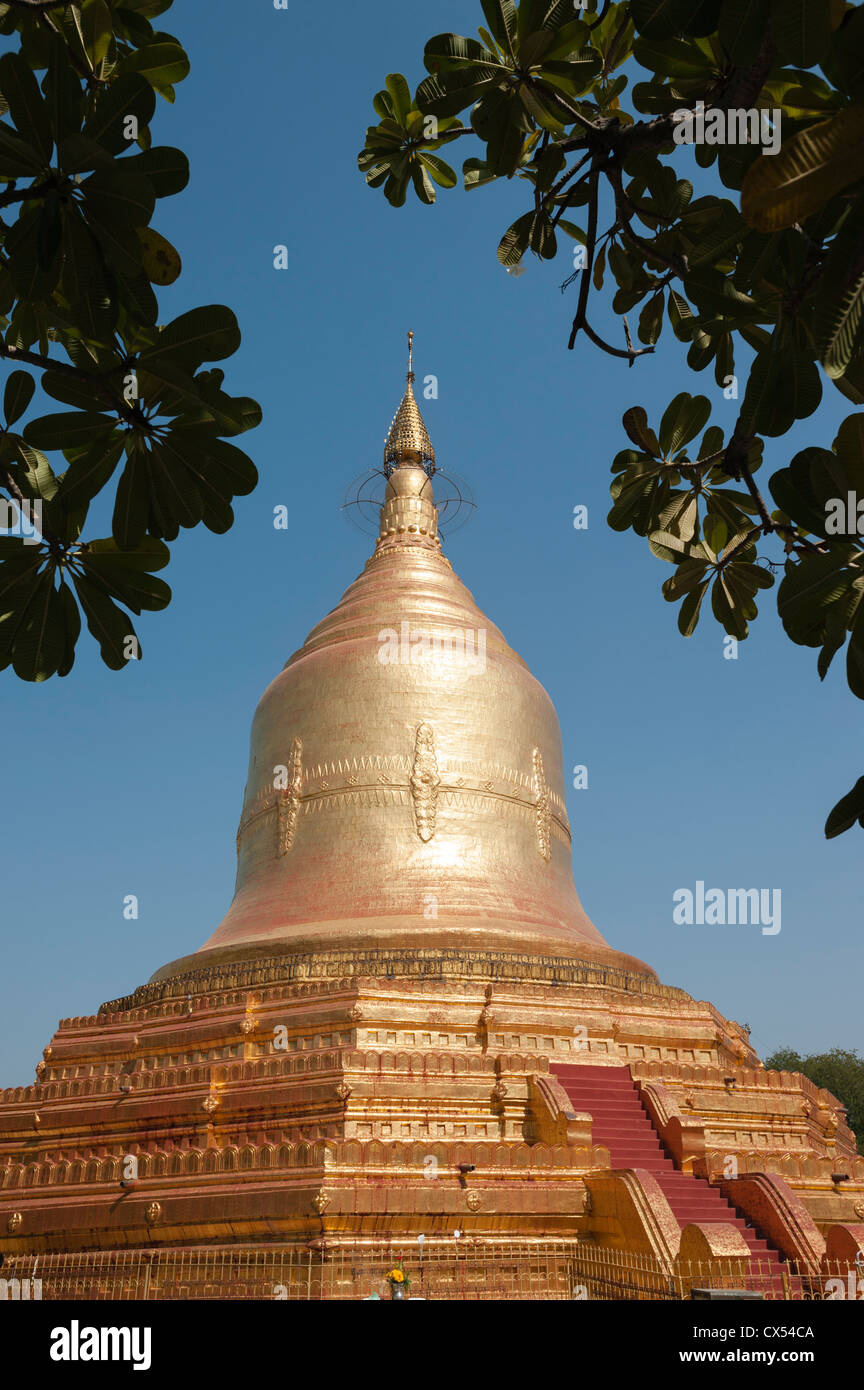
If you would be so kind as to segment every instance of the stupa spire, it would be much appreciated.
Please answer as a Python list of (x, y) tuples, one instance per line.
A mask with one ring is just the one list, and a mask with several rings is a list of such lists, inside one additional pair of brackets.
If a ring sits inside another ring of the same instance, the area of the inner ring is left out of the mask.
[(408, 365), (405, 391), (397, 412), (392, 421), (385, 444), (384, 459), (385, 472), (389, 475), (394, 468), (404, 464), (420, 465), (430, 476), (435, 470), (435, 452), (414, 395), (413, 346), (413, 331), (408, 331)]

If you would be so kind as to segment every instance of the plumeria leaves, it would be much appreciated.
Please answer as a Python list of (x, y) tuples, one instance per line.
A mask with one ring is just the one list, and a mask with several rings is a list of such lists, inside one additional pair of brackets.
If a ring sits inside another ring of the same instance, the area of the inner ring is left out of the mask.
[[(179, 148), (152, 145), (150, 130), (158, 94), (171, 103), (190, 66), (179, 41), (149, 22), (170, 7), (170, 0), (133, 0), (118, 8), (102, 0), (59, 9), (51, 23), (36, 24), (23, 6), (0, 17), (4, 34), (19, 39), (19, 51), (0, 56), (0, 201), (5, 205), (0, 231), (0, 354), (12, 364), (4, 385), (0, 459), (0, 490), (21, 502), (22, 535), (0, 537), (0, 665), (33, 682), (69, 673), (85, 623), (107, 664), (117, 670), (142, 656), (130, 615), (163, 609), (171, 591), (154, 573), (170, 559), (166, 542), (196, 524), (224, 533), (233, 522), (232, 500), (251, 491), (258, 479), (253, 461), (229, 440), (258, 425), (262, 414), (255, 400), (229, 394), (219, 365), (238, 351), (240, 330), (232, 310), (216, 303), (192, 309), (161, 325), (155, 288), (171, 284), (181, 273), (181, 255), (152, 223), (158, 200), (180, 193), (189, 179), (188, 159)], [(90, 504), (106, 489), (113, 498), (112, 535), (100, 541), (87, 537)], [(406, 90), (395, 80), (388, 85), (386, 121), (409, 116)], [(457, 176), (427, 151), (423, 170), (437, 186), (453, 186)], [(40, 366), (42, 391), (54, 407), (28, 418)]]

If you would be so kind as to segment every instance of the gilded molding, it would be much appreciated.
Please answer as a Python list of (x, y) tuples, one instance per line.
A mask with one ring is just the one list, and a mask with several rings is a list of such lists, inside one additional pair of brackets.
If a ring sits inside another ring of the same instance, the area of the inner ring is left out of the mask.
[(285, 794), (277, 797), (278, 813), (278, 853), (281, 858), (291, 849), (294, 841), (302, 786), (302, 741), (296, 736), (292, 742), (292, 746), (289, 764), (289, 785)]
[(438, 788), (440, 784), (432, 725), (424, 722), (418, 726), (416, 734), (414, 760), (410, 781), (417, 835), (426, 843), (432, 839), (436, 826), (436, 807)]
[(545, 862), (549, 862), (551, 855), (551, 813), (549, 791), (546, 781), (542, 755), (536, 746), (532, 753), (533, 783), (535, 798), (535, 814), (538, 851)]
[[(438, 808), (445, 806), (465, 811), (536, 819), (552, 835), (569, 845), (571, 837), (564, 801), (546, 784), (541, 758), (540, 769), (545, 806), (538, 809), (538, 786), (536, 768), (532, 778), (510, 767), (449, 758), (439, 765), (431, 725), (421, 724), (413, 759), (403, 755), (376, 755), (330, 760), (303, 768), (301, 739), (294, 740), (289, 761), (290, 783), (287, 790), (274, 793), (267, 787), (245, 806), (237, 834), (238, 850), (247, 832), (271, 826), (271, 817), (275, 817), (280, 857), (292, 847), (299, 815), (359, 807), (369, 808), (413, 806), (432, 813), (415, 821), (420, 838), (428, 840), (434, 834)], [(423, 767), (427, 765), (437, 779), (424, 792)], [(420, 729), (428, 729), (428, 748), (426, 735), (420, 739)]]
[[(185, 1001), (190, 993), (209, 995), (222, 990), (300, 983), (301, 987), (316, 990), (326, 986), (316, 983), (337, 975), (341, 981), (362, 977), (446, 977), (450, 979), (514, 980), (525, 983), (585, 984), (692, 1003), (691, 995), (676, 987), (661, 984), (654, 978), (582, 959), (484, 949), (479, 950), (416, 946), (412, 947), (367, 947), (344, 951), (334, 949), (269, 956), (191, 970), (140, 986), (134, 993), (102, 1004), (94, 1020), (169, 1001)], [(348, 1014), (356, 1023), (364, 1014), (357, 1004)], [(640, 1063), (640, 1074), (651, 1075), (651, 1064)], [(429, 1022), (441, 1021), (432, 1014)]]

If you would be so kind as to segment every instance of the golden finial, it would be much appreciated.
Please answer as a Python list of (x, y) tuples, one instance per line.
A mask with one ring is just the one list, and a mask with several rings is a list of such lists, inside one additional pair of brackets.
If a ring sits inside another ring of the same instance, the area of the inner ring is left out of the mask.
[(413, 331), (408, 331), (408, 366), (406, 388), (398, 410), (392, 422), (385, 445), (384, 463), (387, 473), (403, 462), (423, 466), (430, 475), (435, 468), (435, 453), (414, 395), (413, 384), (415, 377), (413, 367)]

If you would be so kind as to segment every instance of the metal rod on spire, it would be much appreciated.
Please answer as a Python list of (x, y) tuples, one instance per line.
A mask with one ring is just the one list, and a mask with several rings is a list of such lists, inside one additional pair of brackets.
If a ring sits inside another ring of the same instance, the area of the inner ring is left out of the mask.
[(408, 330), (408, 362), (407, 381), (412, 384), (414, 380), (413, 363), (413, 331)]

